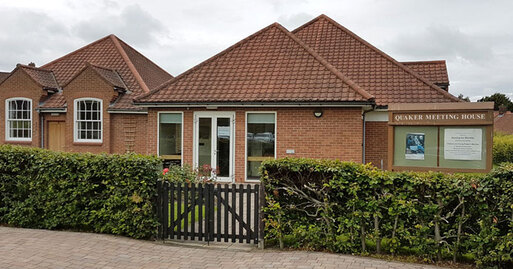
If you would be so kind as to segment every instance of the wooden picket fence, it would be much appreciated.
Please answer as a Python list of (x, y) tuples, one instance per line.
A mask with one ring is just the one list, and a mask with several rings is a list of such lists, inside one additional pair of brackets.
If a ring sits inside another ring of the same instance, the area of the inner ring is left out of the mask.
[(218, 184), (214, 183), (194, 184), (180, 184), (158, 181), (158, 187), (157, 212), (159, 220), (158, 238), (162, 240), (169, 239), (228, 242), (251, 243), (258, 244), (263, 238), (263, 229), (261, 207), (264, 198), (259, 184)]

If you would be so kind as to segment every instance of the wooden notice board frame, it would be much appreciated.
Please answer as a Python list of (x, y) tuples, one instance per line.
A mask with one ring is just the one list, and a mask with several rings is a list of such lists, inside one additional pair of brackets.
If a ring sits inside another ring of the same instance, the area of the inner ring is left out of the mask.
[[(387, 169), (393, 171), (428, 171), (453, 172), (467, 172), (484, 173), (489, 172), (492, 168), (493, 122), (493, 114), (494, 102), (462, 102), (460, 103), (427, 103), (417, 104), (413, 103), (401, 104), (390, 104), (388, 110), (388, 164)], [(474, 169), (464, 168), (454, 168), (440, 167), (440, 142), (440, 127), (457, 126), (467, 127), (474, 126), (484, 128), (484, 133), (486, 140), (485, 169), (479, 168)], [(395, 154), (395, 126), (423, 126), (438, 127), (437, 162), (436, 167), (408, 166), (400, 166), (394, 164)]]

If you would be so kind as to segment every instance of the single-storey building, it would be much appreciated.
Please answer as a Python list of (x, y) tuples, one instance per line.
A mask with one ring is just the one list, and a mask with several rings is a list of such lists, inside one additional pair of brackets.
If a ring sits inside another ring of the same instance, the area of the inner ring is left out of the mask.
[(295, 157), (326, 158), (369, 163), (385, 169), (388, 162), (389, 119), (388, 106), (397, 103), (445, 103), (462, 101), (449, 93), (449, 82), (445, 61), (406, 62), (402, 64), (325, 15), (322, 15), (290, 32), (278, 23), (273, 23), (176, 77), (172, 76), (124, 42), (111, 35), (40, 67), (18, 65), (0, 84), (0, 109), (0, 119), (6, 122), (0, 126), (1, 143), (22, 144), (58, 150), (118, 153), (131, 152), (160, 155), (167, 164), (188, 164), (201, 169), (205, 167), (213, 170), (219, 181), (238, 182), (258, 180), (258, 167), (262, 161), (270, 158)]

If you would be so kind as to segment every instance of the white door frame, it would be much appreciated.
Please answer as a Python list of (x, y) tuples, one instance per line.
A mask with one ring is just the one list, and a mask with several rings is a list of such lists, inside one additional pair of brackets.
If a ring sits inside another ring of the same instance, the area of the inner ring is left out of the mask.
[(234, 170), (235, 166), (234, 162), (235, 158), (235, 112), (221, 111), (198, 111), (194, 112), (193, 145), (193, 164), (194, 168), (198, 168), (199, 150), (198, 144), (199, 140), (199, 118), (211, 118), (212, 125), (211, 126), (211, 135), (212, 139), (211, 152), (211, 163), (212, 169), (216, 169), (217, 163), (217, 118), (230, 118), (230, 140), (229, 173), (229, 177), (216, 177), (216, 181), (223, 182), (234, 182)]

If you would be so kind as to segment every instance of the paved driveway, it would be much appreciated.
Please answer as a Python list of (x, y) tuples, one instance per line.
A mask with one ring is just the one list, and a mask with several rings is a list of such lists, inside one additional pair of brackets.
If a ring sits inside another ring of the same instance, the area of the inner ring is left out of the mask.
[(194, 247), (135, 240), (117, 236), (83, 233), (40, 230), (0, 227), (0, 268), (352, 268), (356, 269), (411, 268), (435, 268), (437, 267), (389, 262), (366, 258), (324, 253), (297, 251), (260, 250), (253, 248), (240, 248), (240, 246), (221, 245), (206, 247)]

